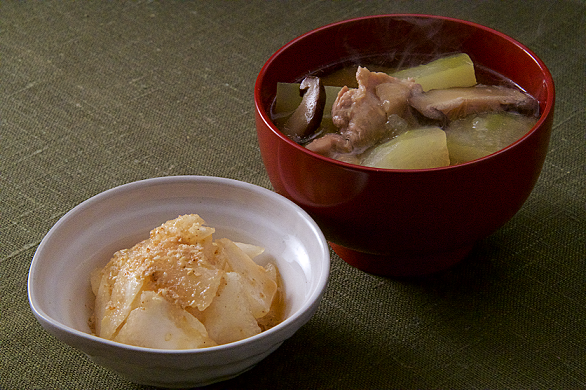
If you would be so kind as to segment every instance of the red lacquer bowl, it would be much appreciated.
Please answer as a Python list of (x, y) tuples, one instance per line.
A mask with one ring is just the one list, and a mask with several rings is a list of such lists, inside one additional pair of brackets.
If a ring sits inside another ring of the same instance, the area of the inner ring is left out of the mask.
[[(295, 39), (276, 52), (266, 63), (258, 76), (255, 87), (256, 123), (259, 145), (265, 167), (275, 191), (297, 203), (314, 218), (337, 254), (349, 264), (370, 273), (389, 276), (407, 276), (428, 274), (450, 267), (464, 258), (478, 241), (488, 236), (512, 218), (529, 196), (540, 174), (548, 147), (553, 118), (555, 93), (552, 77), (545, 65), (535, 54), (514, 39), (492, 29), (470, 22), (444, 17), (424, 15), (383, 15), (352, 19), (321, 27)], [(323, 157), (307, 150), (284, 136), (271, 121), (269, 113), (276, 93), (277, 82), (294, 82), (311, 72), (332, 64), (364, 57), (386, 56), (397, 61), (407, 60), (414, 55), (433, 55), (465, 51), (476, 64), (497, 72), (511, 80), (539, 100), (540, 114), (537, 124), (522, 138), (507, 148), (486, 157), (456, 166), (418, 170), (392, 170), (362, 167)]]

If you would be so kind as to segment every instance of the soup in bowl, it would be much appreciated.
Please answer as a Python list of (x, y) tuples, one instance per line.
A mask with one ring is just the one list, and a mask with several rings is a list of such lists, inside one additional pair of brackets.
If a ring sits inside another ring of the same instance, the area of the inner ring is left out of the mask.
[[(448, 268), (465, 258), (478, 241), (493, 233), (513, 217), (529, 196), (539, 177), (548, 147), (553, 117), (555, 93), (552, 77), (543, 62), (525, 46), (502, 33), (474, 23), (445, 17), (425, 15), (381, 15), (358, 18), (328, 25), (309, 32), (291, 41), (276, 52), (261, 69), (255, 85), (256, 122), (259, 145), (264, 164), (275, 191), (297, 203), (315, 219), (336, 253), (349, 264), (371, 273), (390, 276), (422, 275)], [(466, 55), (474, 63), (474, 76), (479, 85), (508, 85), (529, 96), (536, 103), (531, 114), (535, 120), (520, 137), (501, 149), (478, 157), (444, 166), (412, 169), (365, 166), (356, 161), (316, 150), (287, 133), (275, 113), (278, 85), (300, 83), (310, 75), (325, 78), (336, 70), (355, 67), (382, 68), (397, 71), (423, 64), (455, 53)]]

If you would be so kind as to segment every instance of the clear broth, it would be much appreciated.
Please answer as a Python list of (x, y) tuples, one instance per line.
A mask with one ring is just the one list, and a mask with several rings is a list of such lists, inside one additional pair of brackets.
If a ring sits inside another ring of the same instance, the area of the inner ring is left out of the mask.
[[(382, 58), (379, 56), (364, 58), (359, 62), (355, 61), (347, 61), (333, 64), (317, 70), (307, 75), (300, 77), (296, 82), (301, 82), (305, 77), (310, 76), (320, 77), (324, 85), (327, 86), (357, 88), (356, 71), (359, 66), (366, 67), (369, 71), (376, 72), (382, 72), (390, 74), (402, 70), (430, 62), (440, 57), (409, 55), (402, 58), (410, 58), (406, 66), (402, 59), (401, 64), (392, 63), (386, 58)], [(484, 85), (497, 85), (516, 89), (528, 94), (525, 90), (508, 78), (491, 69), (475, 63), (474, 65), (477, 83)], [(330, 120), (324, 119), (318, 130), (313, 134), (307, 138), (303, 139), (298, 142), (301, 145), (305, 145), (327, 133), (336, 131), (337, 129)], [(275, 106), (276, 96), (271, 109), (271, 118), (277, 125), (282, 124), (286, 118), (283, 114), (275, 115), (272, 108)], [(432, 125), (438, 125), (437, 121), (433, 121), (415, 113), (421, 126)], [(540, 114), (537, 112), (525, 112), (519, 113), (529, 117), (536, 117)], [(445, 53), (442, 57), (449, 55), (457, 53)]]

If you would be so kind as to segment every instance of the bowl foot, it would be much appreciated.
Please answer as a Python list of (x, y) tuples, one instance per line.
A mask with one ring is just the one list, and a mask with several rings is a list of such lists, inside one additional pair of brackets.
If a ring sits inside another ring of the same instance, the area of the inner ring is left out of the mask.
[(471, 251), (474, 245), (466, 246), (455, 250), (427, 255), (412, 256), (406, 257), (389, 254), (380, 255), (367, 253), (354, 250), (329, 242), (329, 244), (338, 256), (350, 265), (361, 270), (375, 275), (397, 277), (423, 276), (444, 270), (454, 265), (464, 259)]

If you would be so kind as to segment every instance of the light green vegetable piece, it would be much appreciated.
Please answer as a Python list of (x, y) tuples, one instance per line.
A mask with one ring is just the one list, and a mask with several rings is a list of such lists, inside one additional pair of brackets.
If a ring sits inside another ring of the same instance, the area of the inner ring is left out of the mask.
[(470, 87), (477, 84), (473, 62), (467, 54), (463, 53), (457, 54), (437, 59), (429, 63), (406, 69), (390, 74), (392, 76), (402, 79), (413, 78), (415, 82), (421, 85), (424, 91), (435, 89), (444, 89), (456, 87)]
[(440, 167), (449, 165), (450, 163), (445, 132), (437, 126), (407, 131), (389, 141), (374, 148), (362, 161), (362, 165), (372, 167), (392, 169), (423, 169)]
[(511, 112), (501, 112), (497, 113), (487, 113), (471, 116), (454, 121), (446, 129), (447, 142), (451, 163), (456, 164), (467, 162), (483, 157), (496, 152), (510, 145), (519, 139), (524, 135), (535, 125), (537, 118), (527, 116)]

